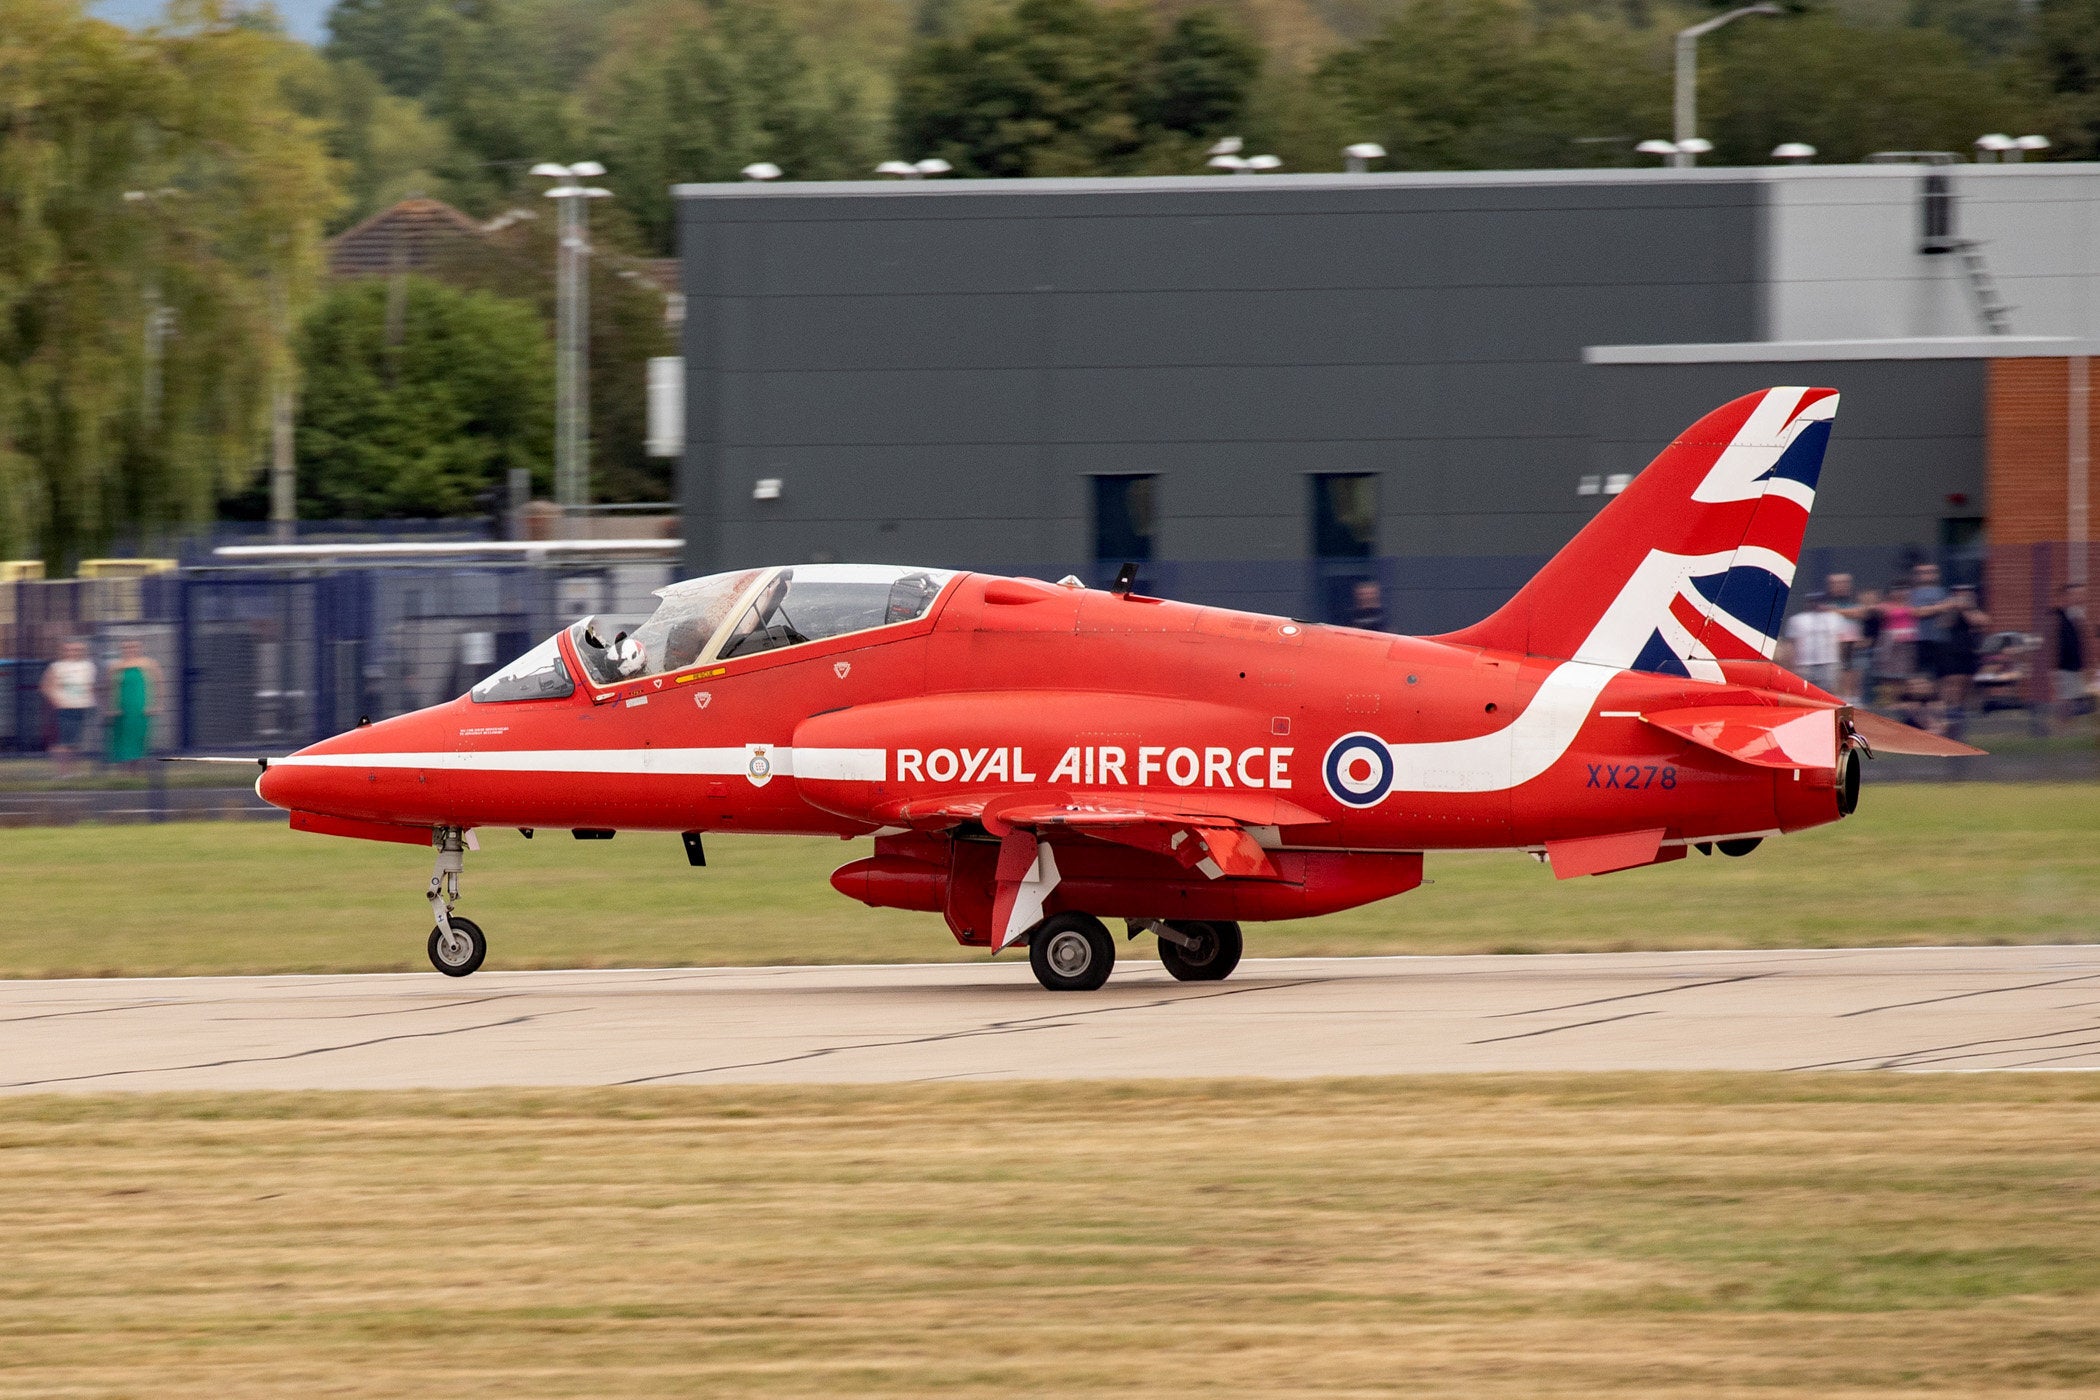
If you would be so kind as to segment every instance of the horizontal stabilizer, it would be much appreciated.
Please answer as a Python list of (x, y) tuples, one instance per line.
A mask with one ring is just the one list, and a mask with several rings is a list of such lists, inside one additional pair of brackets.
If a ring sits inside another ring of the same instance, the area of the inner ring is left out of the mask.
[(1886, 716), (1862, 709), (1854, 709), (1851, 714), (1852, 727), (1868, 744), (1874, 753), (1950, 757), (1983, 756), (1985, 751), (1953, 739), (1931, 733)]
[(1837, 726), (1834, 710), (1790, 707), (1735, 705), (1684, 708), (1641, 715), (1645, 722), (1699, 746), (1748, 765), (1782, 769), (1834, 768), (1837, 760)]

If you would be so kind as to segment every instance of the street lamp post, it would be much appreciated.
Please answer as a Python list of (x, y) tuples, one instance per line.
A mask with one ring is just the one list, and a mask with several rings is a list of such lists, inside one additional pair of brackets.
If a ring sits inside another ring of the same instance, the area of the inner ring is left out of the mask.
[(610, 190), (577, 183), (606, 173), (598, 162), (586, 161), (565, 165), (548, 162), (535, 165), (530, 173), (556, 181), (545, 193), (558, 208), (555, 476), (556, 497), (571, 536), (582, 533), (582, 515), (589, 502), (589, 408), (586, 369), (588, 357), (588, 200), (610, 196)]
[(1673, 134), (1677, 150), (1670, 154), (1670, 165), (1689, 168), (1696, 163), (1697, 150), (1689, 145), (1696, 139), (1697, 42), (1701, 37), (1738, 19), (1756, 15), (1778, 16), (1785, 13), (1779, 4), (1757, 3), (1731, 11), (1680, 30), (1675, 37), (1674, 127)]

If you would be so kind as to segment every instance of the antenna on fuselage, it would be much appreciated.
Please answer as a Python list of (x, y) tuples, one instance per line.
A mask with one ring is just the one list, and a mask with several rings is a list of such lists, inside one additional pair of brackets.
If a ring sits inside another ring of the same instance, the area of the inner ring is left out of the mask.
[(1112, 595), (1125, 596), (1130, 594), (1136, 583), (1140, 565), (1133, 560), (1122, 565), (1109, 589)]

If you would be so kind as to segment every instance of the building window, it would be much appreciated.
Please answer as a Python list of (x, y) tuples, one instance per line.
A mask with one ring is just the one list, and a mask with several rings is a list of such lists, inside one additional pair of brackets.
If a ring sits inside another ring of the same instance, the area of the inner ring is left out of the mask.
[(1375, 556), (1378, 512), (1378, 477), (1373, 474), (1317, 474), (1310, 478), (1312, 497), (1312, 554), (1318, 559), (1369, 559)]
[(1374, 474), (1315, 474), (1308, 479), (1311, 496), (1312, 615), (1322, 621), (1384, 631), (1390, 621), (1376, 561), (1378, 521), (1378, 477)]
[(1094, 559), (1098, 568), (1111, 573), (1125, 563), (1147, 564), (1153, 560), (1156, 523), (1157, 479), (1154, 475), (1105, 475), (1092, 477)]

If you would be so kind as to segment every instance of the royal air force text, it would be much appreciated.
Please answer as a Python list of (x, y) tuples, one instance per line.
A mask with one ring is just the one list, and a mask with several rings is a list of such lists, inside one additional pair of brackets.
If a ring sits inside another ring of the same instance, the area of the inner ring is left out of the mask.
[(1292, 785), (1289, 764), (1294, 748), (1257, 746), (1248, 748), (1139, 746), (1132, 750), (1117, 746), (1068, 746), (1043, 779), (1038, 777), (1039, 758), (1031, 759), (1022, 747), (896, 749), (895, 774), (898, 781), (1047, 783), (1086, 787), (1171, 785), (1175, 787), (1289, 789)]

